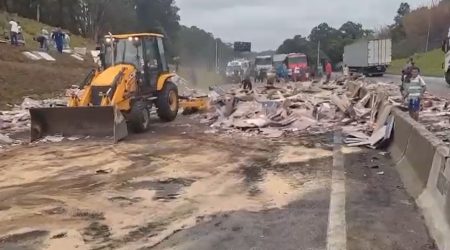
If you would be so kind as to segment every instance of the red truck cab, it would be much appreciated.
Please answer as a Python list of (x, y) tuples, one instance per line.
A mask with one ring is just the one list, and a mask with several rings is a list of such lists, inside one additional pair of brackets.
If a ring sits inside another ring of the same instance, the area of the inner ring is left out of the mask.
[(302, 53), (292, 53), (287, 55), (287, 66), (289, 71), (289, 75), (293, 81), (297, 81), (299, 80), (303, 81), (308, 79), (310, 74), (309, 70), (308, 59), (306, 55)]

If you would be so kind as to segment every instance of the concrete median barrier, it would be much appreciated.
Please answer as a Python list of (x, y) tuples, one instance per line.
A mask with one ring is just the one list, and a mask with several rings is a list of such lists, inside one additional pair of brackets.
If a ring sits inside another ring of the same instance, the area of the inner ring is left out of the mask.
[[(450, 149), (442, 141), (429, 131), (421, 124), (413, 120), (408, 113), (404, 112), (397, 108), (392, 108), (391, 113), (395, 119), (393, 132), (388, 150), (405, 187), (408, 193), (415, 199), (417, 204), (422, 211), (428, 228), (431, 235), (435, 240), (440, 250), (450, 250)], [(384, 124), (386, 119), (386, 113), (389, 113), (388, 106), (379, 104), (377, 125)], [(357, 83), (349, 84), (349, 92), (356, 91)], [(364, 86), (359, 93), (360, 97), (364, 96), (369, 92)], [(383, 100), (386, 93), (376, 92), (378, 99)]]
[(392, 158), (395, 163), (398, 163), (405, 155), (408, 144), (411, 134), (413, 126), (408, 120), (406, 116), (398, 109), (395, 109), (391, 111), (395, 118), (394, 130), (391, 143), (389, 149)]
[(417, 204), (421, 208), (429, 230), (434, 239), (441, 250), (450, 250), (450, 173), (449, 147), (439, 147), (436, 151), (426, 188), (417, 200)]
[(422, 125), (410, 118), (408, 114), (396, 108), (391, 111), (395, 118), (393, 137), (389, 147), (389, 151), (408, 193), (415, 198), (418, 205), (423, 212), (426, 223), (432, 236), (441, 250), (450, 250), (450, 150), (444, 143), (430, 132)]
[(393, 140), (389, 148), (389, 150), (405, 185), (408, 191), (414, 198), (418, 198), (425, 188), (428, 181), (429, 175), (437, 147), (445, 145), (443, 143), (423, 126), (409, 117), (409, 115), (398, 109), (393, 109), (392, 112), (395, 118)]

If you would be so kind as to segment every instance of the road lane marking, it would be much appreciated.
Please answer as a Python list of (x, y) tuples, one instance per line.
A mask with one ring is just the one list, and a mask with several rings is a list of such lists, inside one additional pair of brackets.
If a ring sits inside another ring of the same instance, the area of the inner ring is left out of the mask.
[(329, 216), (327, 235), (327, 250), (347, 250), (347, 234), (345, 205), (346, 199), (345, 180), (344, 157), (341, 150), (342, 146), (342, 136), (340, 131), (336, 131), (334, 135), (334, 144), (332, 178), (330, 199)]

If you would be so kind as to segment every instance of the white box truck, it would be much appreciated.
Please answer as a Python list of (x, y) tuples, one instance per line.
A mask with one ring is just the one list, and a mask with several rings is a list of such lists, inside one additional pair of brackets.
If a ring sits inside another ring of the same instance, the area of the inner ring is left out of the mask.
[(448, 84), (450, 84), (450, 29), (449, 27), (449, 32), (446, 38), (443, 42), (443, 44), (442, 49), (445, 54), (444, 62), (443, 66), (445, 79)]
[(351, 72), (361, 73), (367, 76), (382, 76), (385, 72), (387, 68), (390, 64), (392, 60), (392, 43), (391, 39), (383, 39), (369, 40), (363, 39), (351, 44), (344, 47), (343, 64), (348, 66)]

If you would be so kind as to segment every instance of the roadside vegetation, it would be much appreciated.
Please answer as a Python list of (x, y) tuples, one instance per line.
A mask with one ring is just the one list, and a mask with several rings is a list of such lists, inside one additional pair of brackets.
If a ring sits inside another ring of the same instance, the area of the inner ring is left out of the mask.
[[(9, 25), (9, 19), (13, 17), (15, 19), (20, 22), (20, 24), (23, 30), (23, 34), (26, 41), (26, 47), (34, 49), (38, 47), (38, 43), (32, 39), (42, 32), (40, 31), (45, 27), (50, 33), (54, 27), (37, 21), (32, 19), (22, 17), (14, 14), (10, 14), (6, 12), (0, 10), (0, 32), (2, 32), (2, 35), (6, 35), (10, 32), (8, 31)], [(94, 42), (87, 38), (77, 35), (70, 34), (71, 42), (70, 42), (72, 47), (94, 47)]]
[[(336, 65), (343, 61), (343, 57), (344, 47), (360, 39), (380, 39), (391, 38), (393, 43), (393, 61), (390, 73), (397, 73), (406, 60), (413, 54), (425, 74), (442, 76), (441, 68), (444, 58), (440, 51), (435, 49), (439, 49), (443, 40), (447, 35), (449, 30), (450, 10), (450, 0), (437, 1), (430, 9), (427, 5), (412, 9), (406, 1), (401, 3), (393, 20), (393, 23), (375, 30), (371, 30), (364, 27), (359, 23), (350, 21), (344, 23), (341, 27), (335, 28), (326, 23), (322, 23), (313, 28), (308, 36), (299, 34), (290, 39), (286, 39), (279, 47), (277, 53), (289, 53), (294, 52), (307, 54), (310, 59), (311, 64), (315, 66), (317, 59), (317, 49), (320, 40), (320, 55), (321, 59), (329, 59)], [(425, 53), (427, 49), (429, 53)]]
[[(421, 74), (425, 76), (443, 77), (444, 73), (443, 74), (442, 64), (444, 60), (444, 53), (440, 49), (436, 49), (426, 53), (418, 53), (413, 56), (412, 57), (416, 63), (416, 64), (421, 70)], [(408, 58), (403, 58), (401, 59), (397, 59), (393, 60), (392, 64), (388, 69), (387, 73), (392, 74), (400, 74), (402, 69), (406, 63)]]

